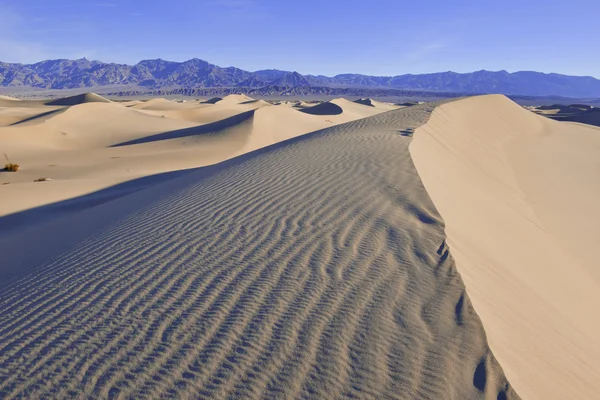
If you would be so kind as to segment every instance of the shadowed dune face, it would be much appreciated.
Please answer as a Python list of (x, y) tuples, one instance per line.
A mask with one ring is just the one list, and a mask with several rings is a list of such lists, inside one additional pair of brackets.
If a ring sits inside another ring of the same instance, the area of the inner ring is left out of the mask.
[(69, 97), (59, 99), (46, 102), (45, 104), (49, 106), (71, 106), (80, 104), (91, 103), (110, 103), (110, 100), (104, 98), (96, 94), (92, 93), (87, 93), (85, 94), (77, 95)]
[(368, 106), (374, 107), (374, 105), (372, 99), (367, 98), (365, 99), (361, 99), (355, 100), (355, 104), (356, 103)]
[[(419, 178), (408, 151), (409, 140), (398, 131), (413, 130), (426, 122), (435, 105), (423, 105), (386, 113), (304, 135), (210, 167), (199, 169), (36, 228), (0, 239), (0, 251), (5, 258), (0, 287), (0, 394), (5, 397), (63, 397), (296, 398), (517, 399), (489, 348), (481, 322), (474, 311), (445, 242), (444, 225)], [(23, 252), (23, 242), (39, 244), (35, 252)]]
[(301, 109), (300, 111), (307, 114), (316, 115), (340, 115), (345, 111), (339, 105), (329, 102), (325, 102), (308, 108)]
[(43, 108), (23, 107), (6, 107), (4, 108), (0, 108), (0, 127), (9, 126), (34, 122), (39, 122), (64, 110), (62, 107), (47, 107)]
[(533, 114), (502, 96), (480, 96), (445, 104), (435, 110), (429, 122), (415, 132), (411, 153), (424, 184), (446, 224), (448, 243), (475, 307), (486, 328), (491, 347), (515, 388), (526, 399), (596, 398), (600, 388), (600, 346), (594, 333), (600, 328), (597, 310), (600, 305), (600, 277), (596, 249), (600, 236), (600, 212), (596, 204), (600, 194), (600, 181), (596, 178), (600, 167), (600, 136), (596, 128), (555, 121)]
[[(255, 110), (250, 110), (252, 111), (243, 112), (217, 122), (207, 124), (179, 130), (162, 133), (125, 142), (114, 144), (113, 147), (127, 146), (164, 140), (179, 139), (187, 137), (202, 135), (210, 133), (215, 134), (228, 128), (231, 128), (244, 122), (250, 119), (254, 116)], [(237, 149), (233, 149), (232, 153), (234, 154)]]
[(591, 106), (582, 104), (578, 104), (564, 105), (556, 104), (554, 105), (534, 107), (529, 107), (530, 110), (538, 114), (543, 115), (553, 120), (569, 122), (576, 122), (596, 126), (600, 126), (600, 108), (595, 108)]
[(222, 100), (222, 98), (220, 97), (213, 97), (203, 102), (203, 103), (210, 104), (215, 104)]

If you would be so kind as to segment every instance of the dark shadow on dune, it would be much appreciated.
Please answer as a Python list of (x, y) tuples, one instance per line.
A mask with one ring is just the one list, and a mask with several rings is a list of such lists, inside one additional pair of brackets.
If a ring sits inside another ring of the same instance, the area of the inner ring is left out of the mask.
[(15, 126), (27, 123), (28, 122), (34, 121), (38, 119), (41, 119), (45, 117), (49, 117), (55, 115), (57, 115), (66, 111), (66, 108), (63, 109), (53, 110), (34, 115), (22, 120), (9, 125), (10, 126)]
[(110, 103), (111, 101), (93, 93), (86, 93), (54, 100), (45, 103), (46, 105), (69, 106), (77, 105), (85, 103), (97, 102), (106, 103)]
[(215, 104), (222, 100), (222, 98), (220, 97), (214, 97), (212, 98), (207, 100), (203, 102), (200, 102), (200, 104)]
[(88, 194), (71, 199), (65, 200), (0, 217), (0, 238), (15, 231), (23, 227), (42, 224), (47, 221), (100, 205), (109, 202), (168, 180), (176, 178), (190, 172), (192, 170), (183, 170), (163, 173), (136, 179)]
[(254, 99), (250, 100), (239, 103), (241, 105), (251, 104), (256, 103), (260, 101), (259, 99)]
[(367, 106), (374, 107), (372, 100), (367, 98), (368, 99), (359, 99), (354, 101), (355, 103)]
[(480, 391), (484, 393), (487, 382), (487, 369), (485, 363), (485, 359), (482, 359), (478, 365), (475, 371), (473, 379), (473, 385)]
[(574, 122), (581, 123), (589, 125), (600, 126), (600, 108), (593, 108), (574, 115), (567, 115), (562, 117), (558, 114), (555, 119), (561, 121)]
[(552, 110), (558, 110), (557, 114), (539, 114), (549, 118), (558, 121), (583, 123), (584, 124), (596, 126), (600, 126), (600, 108), (594, 108), (590, 106), (581, 104), (562, 105), (558, 104), (554, 104), (552, 105), (540, 106), (536, 109), (541, 111)]
[(256, 110), (250, 110), (216, 122), (189, 128), (166, 132), (145, 137), (113, 145), (109, 147), (118, 147), (164, 140), (207, 134), (216, 132), (236, 125), (253, 117)]
[(309, 108), (305, 108), (300, 110), (301, 112), (313, 115), (339, 115), (343, 113), (343, 109), (339, 106), (333, 103), (329, 102), (325, 102), (318, 105)]
[(420, 104), (417, 102), (405, 102), (403, 103), (397, 103), (394, 105), (399, 106), (408, 107)]

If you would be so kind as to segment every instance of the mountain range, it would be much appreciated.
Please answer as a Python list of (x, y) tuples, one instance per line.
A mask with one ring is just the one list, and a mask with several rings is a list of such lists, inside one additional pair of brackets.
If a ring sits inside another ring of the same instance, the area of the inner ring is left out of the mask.
[(506, 71), (480, 71), (469, 73), (444, 72), (427, 74), (409, 74), (394, 76), (372, 76), (357, 74), (342, 74), (331, 77), (319, 75), (303, 75), (297, 72), (271, 69), (252, 72), (233, 67), (221, 67), (196, 58), (183, 62), (176, 62), (159, 59), (141, 61), (134, 65), (99, 62), (83, 58), (76, 60), (46, 60), (34, 64), (0, 63), (0, 87), (28, 87), (50, 89), (68, 89), (126, 85), (152, 90), (160, 89), (231, 88), (263, 89), (269, 92), (276, 92), (291, 88), (370, 88), (462, 93), (499, 93), (511, 95), (576, 97), (581, 98), (600, 98), (600, 80), (594, 78), (527, 71), (510, 73)]

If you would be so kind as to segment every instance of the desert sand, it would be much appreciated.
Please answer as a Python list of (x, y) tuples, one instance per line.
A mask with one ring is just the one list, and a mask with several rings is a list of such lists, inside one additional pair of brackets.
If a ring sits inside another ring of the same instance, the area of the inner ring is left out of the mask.
[[(518, 399), (488, 345), (483, 325), (472, 306), (447, 245), (443, 222), (423, 186), (408, 151), (412, 133), (429, 119), (437, 103), (392, 110), (338, 99), (309, 112), (236, 97), (206, 105), (176, 107), (158, 100), (149, 105), (84, 102), (1, 129), (2, 146), (24, 170), (1, 175), (12, 183), (0, 187), (3, 193), (0, 245), (3, 262), (0, 274), (0, 392), (3, 397), (59, 397), (319, 398)], [(226, 119), (199, 124), (203, 111), (213, 106)], [(32, 183), (39, 174), (54, 180)]]
[[(342, 99), (332, 101), (341, 112), (335, 115), (310, 115), (288, 107), (274, 106), (262, 100), (257, 101), (242, 95), (233, 95), (212, 103), (196, 102), (177, 103), (162, 98), (131, 104), (114, 103), (94, 94), (48, 101), (23, 101), (7, 98), (0, 99), (0, 151), (7, 155), (10, 161), (21, 165), (21, 170), (15, 174), (0, 174), (3, 201), (0, 205), (0, 216), (77, 197), (139, 178), (213, 164), (298, 135), (383, 112), (390, 108), (367, 107)], [(9, 223), (0, 223), (5, 234), (22, 224), (11, 219)], [(77, 210), (86, 207), (86, 200), (98, 204), (98, 197), (78, 201)], [(43, 211), (38, 218), (53, 218), (59, 213)], [(42, 185), (34, 180), (40, 178), (52, 179)], [(75, 208), (71, 205), (60, 209), (61, 214)]]
[(338, 99), (318, 104), (286, 102), (277, 105), (240, 95), (206, 101), (175, 102), (164, 99), (116, 103), (91, 94), (49, 102), (0, 98), (0, 150), (23, 169), (0, 173), (0, 384), (0, 398), (181, 398), (540, 399), (593, 398), (600, 390), (600, 348), (597, 340), (600, 275), (593, 248), (600, 238), (600, 214), (594, 205), (600, 191), (600, 130), (580, 124), (552, 121), (520, 107), (503, 96), (484, 96), (401, 107), (368, 99)]
[(600, 238), (600, 211), (597, 205), (600, 194), (600, 129), (579, 124), (553, 121), (525, 110), (503, 96), (481, 96), (446, 104), (435, 110), (430, 121), (416, 132), (411, 152), (424, 185), (445, 222), (449, 246), (476, 310), (484, 324), (491, 347), (518, 393), (525, 399), (591, 399), (597, 397), (600, 387), (600, 344), (597, 338), (600, 321), (597, 310), (600, 306), (600, 265), (595, 250)]

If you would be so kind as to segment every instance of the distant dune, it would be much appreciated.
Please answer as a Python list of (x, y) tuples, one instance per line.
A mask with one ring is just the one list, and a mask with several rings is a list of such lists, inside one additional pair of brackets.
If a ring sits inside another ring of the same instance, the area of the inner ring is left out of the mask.
[(87, 103), (108, 103), (111, 101), (93, 93), (87, 93), (85, 94), (77, 95), (73, 96), (50, 101), (46, 102), (45, 105), (65, 106), (69, 106)]
[(600, 126), (600, 108), (593, 108), (581, 113), (580, 114), (564, 118), (564, 121), (576, 122), (591, 125)]
[(339, 106), (333, 103), (329, 102), (325, 102), (311, 107), (301, 109), (301, 112), (308, 114), (315, 115), (338, 115), (343, 113), (343, 109)]
[(575, 104), (567, 105), (555, 104), (553, 105), (532, 107), (528, 107), (528, 109), (536, 113), (558, 121), (571, 122), (576, 122), (596, 126), (600, 126), (600, 108), (582, 104)]
[(318, 104), (310, 107), (300, 108), (303, 113), (314, 115), (339, 115), (343, 113), (363, 117), (376, 114), (380, 112), (392, 110), (399, 108), (393, 105), (371, 101), (368, 105), (361, 102), (354, 102), (341, 98)]

